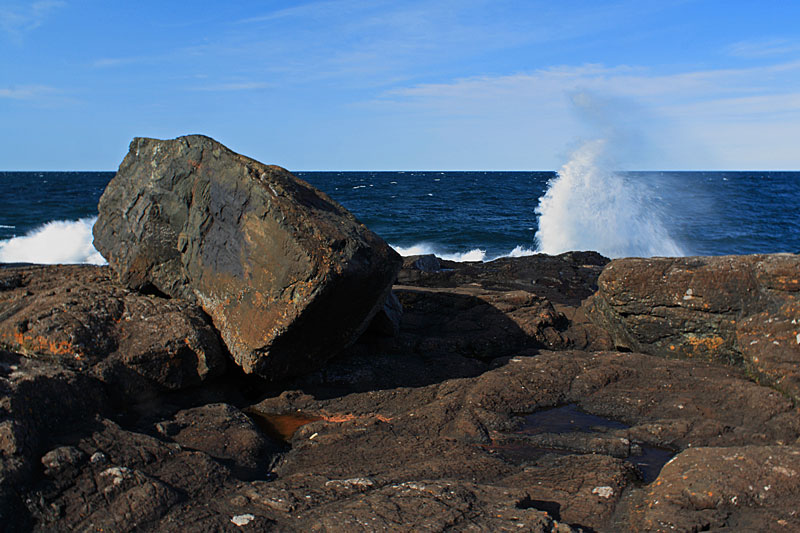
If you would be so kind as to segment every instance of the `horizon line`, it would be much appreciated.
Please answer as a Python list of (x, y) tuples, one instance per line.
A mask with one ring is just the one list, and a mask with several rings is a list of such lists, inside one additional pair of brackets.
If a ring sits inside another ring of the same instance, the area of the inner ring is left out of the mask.
[[(374, 169), (290, 169), (281, 165), (275, 165), (292, 172), (334, 172), (347, 173), (370, 172), (391, 173), (428, 172), (456, 173), (479, 172), (533, 172), (537, 173), (558, 172), (554, 169), (547, 170), (539, 169), (473, 169), (469, 170), (441, 169), (404, 169), (398, 170)], [(735, 169), (731, 168), (725, 169), (716, 169), (618, 169), (612, 171), (621, 173), (636, 172), (648, 173), (663, 172), (780, 172), (800, 172), (800, 169)], [(77, 169), (46, 170), (36, 169), (34, 170), (0, 170), (1, 173), (116, 173), (117, 170)]]

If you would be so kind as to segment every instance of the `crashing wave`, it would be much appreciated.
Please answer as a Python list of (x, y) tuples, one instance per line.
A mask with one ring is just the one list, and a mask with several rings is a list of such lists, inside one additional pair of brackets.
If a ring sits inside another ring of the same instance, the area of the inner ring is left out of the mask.
[(593, 250), (612, 258), (620, 257), (681, 256), (686, 255), (682, 247), (670, 237), (659, 214), (658, 202), (646, 188), (631, 182), (612, 170), (606, 156), (606, 140), (598, 139), (584, 144), (559, 171), (554, 179), (549, 182), (547, 191), (540, 199), (536, 212), (538, 216), (538, 229), (536, 233), (538, 251), (553, 255), (572, 250)]
[(96, 217), (70, 221), (62, 220), (49, 222), (33, 230), (22, 236), (0, 241), (0, 262), (11, 263), (22, 262), (26, 263), (53, 264), (85, 263), (99, 265), (106, 264), (105, 260), (93, 246), (92, 230)]

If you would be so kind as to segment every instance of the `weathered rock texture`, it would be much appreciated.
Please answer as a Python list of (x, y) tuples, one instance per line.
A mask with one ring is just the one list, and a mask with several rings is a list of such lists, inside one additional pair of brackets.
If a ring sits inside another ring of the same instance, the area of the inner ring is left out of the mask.
[(393, 250), (330, 198), (280, 167), (268, 166), (238, 154), (205, 136), (189, 136), (167, 141), (138, 138), (131, 143), (130, 150), (100, 200), (98, 220), (94, 227), (95, 245), (125, 284), (138, 290), (152, 290), (198, 302), (211, 317), (235, 360), (247, 372), (273, 378), (302, 373), (317, 367), (358, 336), (385, 301), (401, 261)]
[[(154, 391), (151, 397), (130, 396), (129, 403), (112, 402), (105, 374), (75, 371), (70, 356), (31, 357), (0, 350), (0, 530), (23, 531), (430, 531), (620, 532), (625, 531), (791, 531), (800, 527), (797, 504), (800, 487), (800, 410), (783, 394), (754, 382), (743, 369), (709, 362), (614, 350), (610, 337), (582, 319), (576, 307), (592, 288), (604, 260), (583, 253), (472, 264), (406, 264), (396, 291), (404, 307), (398, 335), (366, 334), (319, 370), (268, 385), (230, 365), (225, 375), (192, 388)], [(41, 292), (24, 268), (0, 277), (0, 292), (31, 291), (26, 299), (59, 292), (57, 284)], [(67, 272), (80, 280), (92, 272), (101, 288), (108, 282), (107, 269), (92, 267), (37, 267), (70, 288)], [(81, 286), (89, 307), (103, 308), (108, 291)], [(180, 300), (140, 295), (146, 301), (177, 305)], [(28, 331), (50, 323), (43, 313)], [(58, 341), (61, 329), (40, 330)], [(572, 418), (588, 418), (589, 424), (572, 425)], [(481, 328), (491, 342), (481, 342)]]
[(800, 447), (774, 446), (746, 446), (735, 448), (698, 448), (685, 451), (664, 467), (657, 483), (653, 484), (645, 497), (649, 503), (643, 511), (642, 530), (655, 532), (666, 531), (711, 531), (715, 530), (748, 531), (800, 531), (800, 510), (791, 508), (790, 499), (797, 498), (800, 487)]
[(204, 312), (196, 305), (184, 300), (172, 300), (140, 294), (126, 289), (113, 280), (113, 273), (106, 267), (74, 265), (70, 266), (34, 266), (0, 269), (0, 345), (30, 357), (54, 360), (69, 368), (87, 370), (120, 388), (136, 388), (137, 378), (165, 390), (174, 390), (197, 385), (209, 378), (221, 375), (225, 369), (227, 357), (216, 333)]
[(800, 256), (791, 254), (770, 255), (642, 259), (636, 258), (615, 260), (604, 269), (598, 280), (599, 290), (584, 306), (587, 314), (597, 325), (610, 332), (618, 347), (657, 355), (709, 360), (746, 368), (756, 376), (800, 401)]
[[(522, 529), (536, 522), (518, 510), (539, 508), (560, 521), (591, 531), (633, 531), (645, 528), (643, 511), (631, 512), (628, 496), (645, 509), (659, 497), (648, 492), (671, 482), (673, 493), (688, 487), (671, 469), (657, 477), (661, 464), (655, 465), (654, 479), (646, 485), (640, 477), (641, 447), (652, 446), (670, 450), (679, 457), (696, 449), (710, 450), (707, 455), (744, 453), (746, 446), (770, 447), (791, 458), (800, 432), (800, 415), (790, 401), (775, 391), (748, 381), (739, 371), (702, 362), (682, 361), (635, 353), (563, 351), (515, 357), (474, 377), (451, 378), (419, 387), (407, 387), (410, 356), (375, 356), (396, 385), (323, 399), (325, 387), (308, 386), (266, 399), (251, 408), (260, 412), (294, 416), (300, 411), (315, 420), (295, 431), (289, 451), (275, 469), (277, 480), (255, 489), (259, 496), (250, 500), (253, 509), (316, 520), (340, 517), (401, 531), (403, 522), (412, 523), (423, 513), (395, 502), (410, 486), (444, 514), (462, 511), (446, 523), (431, 527), (436, 531), (464, 528), (474, 520), (499, 515), (504, 503), (517, 510)], [(553, 439), (539, 443), (518, 433), (527, 413), (572, 403), (584, 411), (626, 424), (617, 430), (556, 433), (558, 429), (543, 427)], [(774, 519), (790, 520), (800, 483), (800, 476), (788, 476), (781, 488), (762, 501), (742, 497), (716, 524), (736, 523), (753, 513), (764, 512)], [(736, 483), (729, 488), (731, 496), (745, 493), (738, 480), (777, 477), (755, 461), (741, 462)], [(476, 490), (495, 496), (464, 509), (461, 493)], [(458, 354), (441, 350), (428, 364), (444, 366)], [(661, 506), (677, 521), (683, 509), (697, 509), (679, 501), (676, 507)], [(707, 475), (714, 483), (725, 484), (721, 459), (717, 470)], [(776, 456), (774, 466), (798, 470)], [(322, 530), (347, 530), (330, 526)]]

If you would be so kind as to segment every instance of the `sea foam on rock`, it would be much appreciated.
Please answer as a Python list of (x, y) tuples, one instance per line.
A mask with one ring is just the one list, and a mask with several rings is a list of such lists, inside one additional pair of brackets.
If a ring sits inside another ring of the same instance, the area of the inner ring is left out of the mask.
[(384, 305), (402, 259), (379, 238), (329, 197), (280, 167), (266, 165), (235, 153), (208, 137), (193, 135), (171, 140), (133, 139), (130, 150), (100, 200), (98, 220), (94, 227), (94, 243), (124, 284), (134, 289), (154, 291), (199, 303), (211, 317), (236, 362), (246, 371), (272, 379), (304, 373), (321, 365), (364, 331), (373, 315)]

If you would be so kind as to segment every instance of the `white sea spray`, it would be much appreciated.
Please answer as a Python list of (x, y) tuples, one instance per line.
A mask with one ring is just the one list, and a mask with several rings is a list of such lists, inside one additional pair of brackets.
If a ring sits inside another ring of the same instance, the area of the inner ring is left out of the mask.
[(0, 241), (0, 262), (10, 263), (19, 262), (50, 264), (86, 263), (98, 265), (106, 264), (105, 260), (93, 246), (92, 230), (96, 217), (71, 221), (61, 220), (49, 222), (31, 231), (25, 235)]
[(685, 256), (683, 248), (671, 238), (660, 217), (658, 201), (645, 187), (637, 185), (614, 170), (607, 156), (607, 140), (595, 139), (582, 145), (549, 183), (546, 193), (541, 197), (537, 208), (538, 226), (536, 237), (539, 253), (557, 254), (572, 250), (593, 250), (610, 257), (643, 256)]

